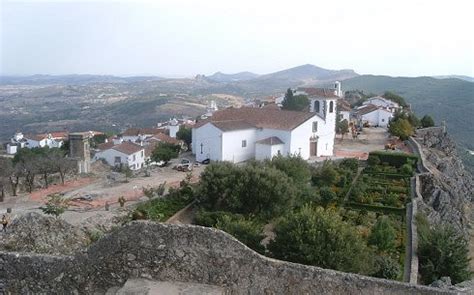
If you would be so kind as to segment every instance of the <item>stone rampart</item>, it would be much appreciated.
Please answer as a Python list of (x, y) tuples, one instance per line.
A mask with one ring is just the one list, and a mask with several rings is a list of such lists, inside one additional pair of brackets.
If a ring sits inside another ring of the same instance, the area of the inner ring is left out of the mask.
[(431, 294), (462, 294), (468, 291), (446, 290), (368, 277), (275, 260), (262, 256), (251, 250), (229, 235), (219, 230), (197, 226), (165, 224), (141, 221), (131, 223), (115, 231), (96, 242), (85, 251), (74, 256), (55, 256), (12, 253), (0, 252), (0, 294), (27, 294), (31, 293), (60, 294), (82, 294), (105, 293), (110, 287), (123, 285), (129, 278), (145, 278), (160, 281), (174, 281), (214, 285), (225, 288), (229, 294)]

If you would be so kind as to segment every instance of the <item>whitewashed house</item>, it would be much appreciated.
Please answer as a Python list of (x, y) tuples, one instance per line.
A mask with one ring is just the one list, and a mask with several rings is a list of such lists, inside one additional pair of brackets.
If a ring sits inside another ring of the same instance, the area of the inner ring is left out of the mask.
[(151, 137), (157, 134), (165, 132), (165, 128), (129, 128), (122, 133), (120, 137), (122, 142), (123, 141), (128, 141), (138, 143), (146, 140), (146, 139)]
[(10, 140), (6, 147), (8, 154), (16, 154), (20, 148), (40, 148), (45, 147), (56, 148), (60, 148), (64, 144), (64, 140), (67, 136), (67, 132), (54, 132), (45, 134), (29, 135), (24, 135), (20, 132), (17, 132)]
[(374, 105), (368, 104), (370, 105), (365, 105), (357, 109), (356, 115), (358, 120), (361, 125), (368, 124), (371, 126), (387, 127), (391, 119), (393, 118), (394, 114), (388, 109)]
[(338, 110), (338, 112), (341, 118), (341, 121), (346, 119), (349, 124), (351, 121), (351, 115), (352, 109), (350, 104), (346, 101), (342, 99), (339, 99), (337, 104)]
[(249, 107), (235, 108), (230, 108), (214, 112), (212, 117), (196, 123), (192, 130), (192, 149), (197, 161), (208, 159), (216, 161), (242, 162), (251, 159), (260, 159), (271, 158), (276, 155), (299, 155), (304, 159), (317, 156), (333, 156), (335, 129), (335, 110), (336, 99), (324, 99), (319, 102), (324, 107), (317, 112), (306, 112), (286, 111), (273, 108), (253, 108)]
[(94, 156), (94, 160), (98, 160), (102, 159), (106, 161), (109, 165), (114, 167), (126, 165), (132, 170), (137, 170), (145, 166), (145, 148), (141, 146), (128, 141), (124, 141), (124, 142), (118, 145), (114, 145), (113, 142), (106, 143), (99, 146), (99, 150)]
[(397, 103), (385, 98), (380, 96), (378, 96), (370, 98), (363, 102), (363, 105), (374, 105), (378, 107), (386, 109), (392, 112), (394, 112), (399, 109), (400, 109), (400, 105)]

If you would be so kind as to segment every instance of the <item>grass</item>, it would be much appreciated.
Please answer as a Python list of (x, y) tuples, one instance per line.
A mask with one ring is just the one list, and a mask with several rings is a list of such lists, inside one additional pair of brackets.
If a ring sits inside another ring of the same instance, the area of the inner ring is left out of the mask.
[(191, 202), (192, 201), (188, 198), (173, 195), (147, 201), (137, 206), (137, 207), (133, 213), (133, 219), (147, 219), (160, 222), (164, 222), (172, 216)]

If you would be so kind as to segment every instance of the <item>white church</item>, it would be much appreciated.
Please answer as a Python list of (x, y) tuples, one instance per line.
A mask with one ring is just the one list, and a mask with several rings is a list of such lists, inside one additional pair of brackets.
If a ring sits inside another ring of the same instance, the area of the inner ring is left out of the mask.
[(332, 156), (334, 152), (335, 129), (337, 100), (342, 94), (340, 83), (336, 82), (335, 89), (307, 88), (299, 88), (294, 91), (295, 95), (306, 94), (311, 102), (307, 112), (288, 111), (272, 108), (256, 108), (252, 107), (228, 108), (214, 112), (212, 116), (195, 124), (192, 130), (192, 149), (197, 161), (209, 159), (213, 161), (228, 161), (236, 163), (252, 159), (262, 160), (271, 158), (277, 155), (298, 155), (305, 159), (313, 157)]

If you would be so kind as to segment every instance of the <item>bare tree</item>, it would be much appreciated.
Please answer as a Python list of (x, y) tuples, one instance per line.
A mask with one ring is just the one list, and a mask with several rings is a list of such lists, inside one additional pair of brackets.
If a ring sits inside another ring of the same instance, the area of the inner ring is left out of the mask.
[(6, 194), (5, 193), (6, 188), (9, 183), (9, 179), (13, 172), (13, 164), (11, 160), (12, 159), (0, 157), (0, 168), (1, 166), (0, 173), (0, 202), (3, 202)]
[(56, 149), (51, 149), (51, 150), (48, 154), (48, 160), (51, 162), (52, 166), (52, 171), (59, 173), (61, 179), (61, 183), (64, 184), (65, 180), (65, 175), (70, 172), (74, 170), (76, 168), (76, 164), (75, 160), (66, 157), (64, 151), (54, 148)]

